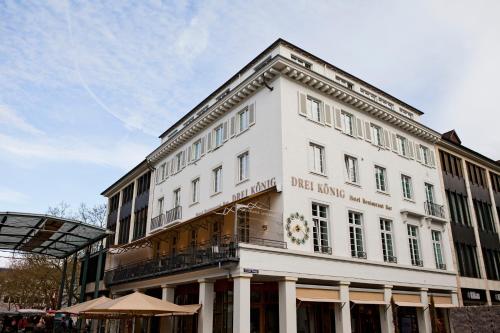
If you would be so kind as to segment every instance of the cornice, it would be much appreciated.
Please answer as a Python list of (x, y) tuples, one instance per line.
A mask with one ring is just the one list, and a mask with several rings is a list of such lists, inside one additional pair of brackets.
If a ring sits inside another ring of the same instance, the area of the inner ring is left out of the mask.
[(264, 86), (264, 81), (268, 83), (282, 75), (329, 96), (337, 101), (350, 105), (355, 108), (372, 115), (382, 121), (397, 127), (433, 144), (440, 140), (440, 134), (433, 130), (411, 119), (405, 117), (392, 110), (374, 102), (355, 91), (351, 90), (332, 80), (322, 75), (307, 69), (278, 54), (268, 62), (268, 64), (241, 83), (231, 91), (222, 99), (202, 113), (197, 115), (191, 123), (162, 144), (147, 156), (147, 160), (154, 163), (175, 150), (180, 146), (197, 135), (201, 131), (205, 129), (226, 113), (239, 105), (250, 96), (254, 94)]

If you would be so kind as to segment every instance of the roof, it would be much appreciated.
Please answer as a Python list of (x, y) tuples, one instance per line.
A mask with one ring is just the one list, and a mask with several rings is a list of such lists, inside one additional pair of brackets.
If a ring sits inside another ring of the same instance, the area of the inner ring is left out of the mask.
[(92, 244), (104, 238), (111, 233), (103, 228), (91, 225), (74, 220), (47, 215), (15, 212), (0, 212), (0, 250), (12, 251), (26, 253), (46, 255), (57, 258), (63, 259)]
[(147, 159), (145, 159), (142, 161), (137, 165), (120, 178), (107, 188), (103, 191), (102, 190), (101, 195), (107, 196), (112, 189), (128, 178), (135, 173), (139, 171), (141, 172), (144, 171), (148, 164)]
[(339, 68), (322, 59), (287, 41), (281, 38), (279, 38), (254, 58), (246, 65), (218, 88), (172, 125), (159, 136), (159, 138), (163, 138), (165, 136), (172, 130), (185, 121), (192, 115), (192, 113), (205, 104), (218, 94), (224, 90), (229, 83), (236, 79), (244, 72), (253, 66), (267, 53), (279, 45), (282, 44), (296, 50), (310, 58), (323, 63), (340, 73), (365, 85), (376, 92), (380, 93), (396, 101), (409, 108), (420, 115), (424, 114), (423, 112), (378, 88)]

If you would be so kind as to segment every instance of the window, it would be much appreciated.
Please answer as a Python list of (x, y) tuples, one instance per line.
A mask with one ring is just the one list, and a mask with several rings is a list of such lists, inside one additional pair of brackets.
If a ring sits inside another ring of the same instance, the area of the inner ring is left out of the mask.
[(309, 96), (307, 98), (307, 107), (308, 117), (313, 120), (318, 122), (322, 122), (323, 121), (322, 116), (321, 102)]
[(329, 247), (328, 226), (328, 206), (315, 203), (313, 203), (312, 206), (313, 235), (313, 246), (315, 252), (326, 253), (331, 253), (331, 248)]
[(250, 231), (249, 222), (250, 218), (248, 210), (238, 210), (237, 215), (238, 235), (238, 239), (240, 242), (244, 242), (248, 243), (249, 241), (250, 235), (249, 237)]
[(138, 196), (144, 193), (149, 190), (150, 186), (151, 176), (151, 172), (147, 172), (137, 179), (137, 195)]
[(381, 218), (380, 221), (381, 239), (382, 243), (383, 259), (385, 262), (389, 262), (396, 263), (397, 259), (394, 255), (393, 236), (392, 221), (387, 219)]
[(165, 172), (166, 163), (164, 163), (160, 165), (159, 169), (157, 169), (156, 179), (157, 183), (159, 183), (164, 180)]
[(430, 151), (428, 147), (422, 145), (421, 144), (419, 148), (421, 152), (422, 162), (426, 165), (431, 165), (431, 162)]
[(215, 140), (215, 149), (223, 144), (224, 135), (223, 130), (223, 125), (219, 125), (219, 126), (215, 128), (214, 132)]
[(200, 159), (201, 155), (202, 147), (201, 139), (194, 142), (192, 149), (192, 160), (195, 161), (199, 159)]
[(347, 176), (347, 180), (348, 182), (357, 184), (359, 183), (358, 164), (357, 158), (347, 155), (345, 155), (345, 164)]
[(310, 171), (321, 174), (325, 174), (325, 154), (324, 147), (310, 142), (309, 147), (309, 155)]
[(191, 183), (191, 203), (195, 203), (199, 202), (199, 190), (200, 190), (199, 186), (200, 182), (200, 178), (195, 178)]
[(398, 151), (401, 155), (406, 156), (408, 155), (407, 147), (408, 143), (406, 138), (398, 135), (397, 134), (396, 139), (397, 147)]
[(481, 231), (493, 233), (496, 234), (496, 229), (494, 224), (492, 208), (490, 203), (481, 200), (473, 199), (473, 204), (478, 225)]
[(133, 234), (133, 240), (141, 238), (145, 236), (147, 219), (148, 209), (147, 205), (146, 207), (140, 210), (135, 212), (135, 220)]
[(459, 242), (455, 242), (455, 246), (454, 247), (456, 251), (456, 256), (459, 268), (459, 272), (461, 276), (480, 278), (481, 276), (479, 269), (477, 253), (476, 252), (476, 246)]
[(249, 126), (249, 112), (248, 108), (245, 108), (245, 109), (241, 111), (237, 114), (238, 128), (238, 132), (241, 132), (246, 130)]
[(353, 115), (343, 111), (341, 113), (341, 121), (344, 129), (344, 133), (348, 134), (349, 135), (354, 136), (354, 120)]
[(294, 55), (291, 55), (291, 59), (300, 65), (303, 66), (308, 69), (311, 69), (312, 66), (311, 63), (307, 62), (304, 60)]
[(158, 200), (158, 215), (164, 214), (163, 213), (164, 199), (163, 197), (159, 199)]
[(248, 179), (249, 175), (249, 153), (248, 151), (239, 155), (237, 159), (238, 161), (238, 176), (237, 181), (240, 182), (245, 180)]
[(375, 172), (376, 188), (378, 191), (387, 192), (387, 182), (386, 169), (382, 167), (378, 166), (375, 166)]
[(182, 161), (183, 153), (182, 151), (178, 153), (177, 153), (174, 160), (175, 166), (175, 171), (177, 172), (181, 170), (182, 168)]
[(463, 178), (462, 161), (461, 159), (453, 155), (447, 153), (441, 150), (438, 152), (440, 153), (441, 165), (442, 168), (445, 173), (450, 174), (457, 177)]
[(423, 263), (421, 259), (419, 247), (419, 242), (418, 227), (413, 225), (408, 225), (407, 227), (409, 244), (409, 248), (410, 254), (411, 264), (415, 266), (423, 266)]
[(442, 251), (442, 236), (441, 232), (436, 230), (432, 230), (432, 238), (433, 248), (436, 266), (436, 268), (441, 269), (446, 269), (446, 266), (444, 262), (444, 259)]
[(179, 188), (173, 191), (173, 208), (179, 207), (181, 204), (180, 199), (181, 201), (181, 189)]
[(218, 193), (222, 191), (222, 166), (219, 166), (213, 170), (213, 192), (214, 194)]
[(361, 258), (366, 259), (366, 254), (364, 251), (363, 239), (362, 220), (362, 214), (357, 212), (349, 211), (349, 223), (350, 241), (351, 253), (352, 257)]
[(120, 220), (119, 228), (118, 243), (119, 244), (124, 244), (128, 243), (129, 239), (129, 233), (131, 216), (130, 215)]
[(432, 203), (436, 202), (435, 201), (434, 192), (434, 187), (432, 184), (426, 183), (425, 184), (425, 188), (426, 198), (427, 202)]
[(403, 192), (403, 197), (406, 199), (413, 200), (413, 193), (411, 177), (405, 175), (401, 175), (402, 186)]
[(379, 146), (383, 146), (384, 144), (383, 139), (383, 135), (382, 128), (376, 125), (372, 124), (371, 123), (371, 127), (372, 137), (373, 143)]

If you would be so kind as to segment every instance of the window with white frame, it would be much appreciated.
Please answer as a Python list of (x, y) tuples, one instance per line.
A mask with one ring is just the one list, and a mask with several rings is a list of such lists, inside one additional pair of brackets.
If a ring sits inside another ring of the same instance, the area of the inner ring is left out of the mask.
[(164, 198), (162, 197), (158, 199), (158, 211), (157, 215), (159, 215), (163, 214), (164, 200)]
[(323, 121), (322, 112), (322, 106), (320, 101), (308, 96), (307, 99), (307, 107), (308, 117), (313, 120), (317, 122), (321, 122)]
[(182, 189), (178, 188), (177, 189), (173, 191), (173, 208), (179, 207), (181, 204), (180, 199), (181, 201), (181, 190)]
[(442, 247), (442, 234), (441, 232), (436, 230), (432, 230), (432, 238), (433, 248), (435, 260), (436, 268), (441, 269), (446, 269), (446, 265), (445, 265)]
[(384, 144), (383, 137), (383, 133), (382, 128), (376, 125), (372, 124), (371, 125), (371, 131), (373, 143), (379, 146), (383, 146)]
[(398, 151), (401, 155), (406, 156), (408, 155), (407, 146), (408, 145), (407, 140), (405, 137), (398, 135), (397, 134), (396, 139), (397, 147)]
[(413, 195), (412, 180), (410, 176), (405, 175), (401, 175), (401, 181), (402, 185), (403, 197), (406, 199), (413, 200)]
[(157, 184), (165, 179), (165, 173), (166, 163), (163, 163), (157, 171)]
[(213, 169), (213, 187), (212, 185), (213, 192), (214, 194), (219, 193), (222, 191), (222, 166), (216, 167), (218, 168)]
[(411, 264), (415, 266), (423, 266), (423, 261), (422, 263), (419, 245), (419, 233), (418, 228), (417, 226), (408, 224), (407, 227), (409, 246)]
[(175, 171), (177, 172), (181, 170), (182, 168), (182, 156), (183, 152), (182, 151), (178, 153), (177, 153), (175, 157), (174, 164), (175, 162)]
[(344, 130), (344, 134), (345, 133), (349, 135), (354, 136), (354, 119), (353, 115), (344, 111), (342, 111), (341, 114), (341, 119)]
[(313, 143), (309, 143), (309, 159), (310, 171), (321, 174), (325, 174), (326, 171), (325, 166), (325, 150), (323, 146)]
[(195, 178), (197, 179), (192, 180), (191, 185), (191, 203), (195, 203), (199, 202), (200, 181), (200, 178)]
[(366, 254), (364, 251), (363, 237), (362, 214), (358, 212), (349, 211), (348, 215), (349, 219), (349, 223), (350, 243), (351, 253), (352, 257), (361, 258), (366, 258)]
[(249, 152), (247, 151), (243, 153), (239, 155), (238, 154), (237, 161), (238, 165), (237, 176), (237, 181), (240, 182), (245, 180), (249, 178)]
[(380, 218), (380, 222), (381, 238), (383, 254), (383, 261), (388, 262), (396, 263), (397, 260), (394, 254), (393, 234), (392, 221), (384, 218)]
[(376, 165), (375, 167), (375, 171), (376, 189), (379, 191), (383, 192), (387, 192), (387, 172), (385, 168)]
[(291, 57), (291, 59), (300, 65), (303, 66), (308, 69), (311, 69), (312, 65), (312, 64), (292, 54)]
[(434, 203), (435, 201), (434, 187), (432, 184), (426, 183), (425, 184), (425, 189), (426, 197), (426, 201), (430, 203)]
[(214, 129), (214, 139), (215, 149), (223, 144), (224, 136), (224, 129), (222, 124), (221, 124)]
[(201, 155), (202, 147), (202, 143), (200, 138), (199, 140), (195, 141), (192, 147), (192, 160), (195, 161), (199, 159), (200, 159)]
[(349, 155), (345, 155), (344, 160), (345, 160), (345, 164), (347, 179), (348, 182), (356, 184), (359, 184), (359, 176), (358, 163), (358, 159), (354, 157)]
[(421, 145), (419, 147), (421, 153), (422, 161), (425, 165), (429, 165), (431, 164), (430, 159), (430, 155), (431, 153), (429, 148), (425, 146)]
[(313, 242), (314, 252), (325, 253), (331, 253), (331, 248), (329, 247), (328, 226), (329, 223), (328, 218), (328, 206), (316, 203), (312, 203), (312, 210), (313, 232)]
[(237, 116), (238, 128), (238, 132), (240, 132), (244, 131), (249, 128), (249, 112), (248, 107), (243, 110), (239, 112), (238, 112)]

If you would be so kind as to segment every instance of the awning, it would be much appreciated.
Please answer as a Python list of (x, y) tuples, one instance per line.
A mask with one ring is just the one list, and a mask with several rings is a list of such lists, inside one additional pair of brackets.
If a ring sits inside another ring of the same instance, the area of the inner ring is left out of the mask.
[(307, 288), (296, 288), (296, 297), (299, 301), (306, 302), (315, 302), (336, 303), (341, 303), (339, 292), (338, 290), (327, 289)]
[(72, 306), (63, 308), (55, 312), (60, 313), (80, 314), (80, 312), (85, 311), (97, 305), (102, 304), (111, 300), (111, 299), (105, 296), (100, 296), (102, 297), (97, 298), (84, 302), (76, 304)]
[(350, 300), (352, 303), (357, 304), (365, 304), (370, 305), (368, 304), (375, 305), (388, 305), (388, 302), (377, 300)]
[(454, 304), (435, 304), (434, 307), (437, 308), (454, 308), (459, 306), (455, 304)]
[(160, 317), (165, 316), (171, 316), (176, 315), (174, 316), (183, 315), (192, 315), (198, 313), (198, 312), (202, 305), (200, 304), (191, 304), (187, 305), (180, 305), (181, 307), (186, 309), (186, 312), (182, 313), (163, 314), (156, 315)]
[(424, 308), (426, 305), (422, 303), (406, 302), (395, 302), (396, 305), (402, 307), (415, 307)]
[(48, 215), (12, 212), (0, 212), (0, 250), (47, 255), (60, 259), (65, 258), (86, 247), (108, 236), (111, 232), (99, 227), (71, 219), (57, 217)]

